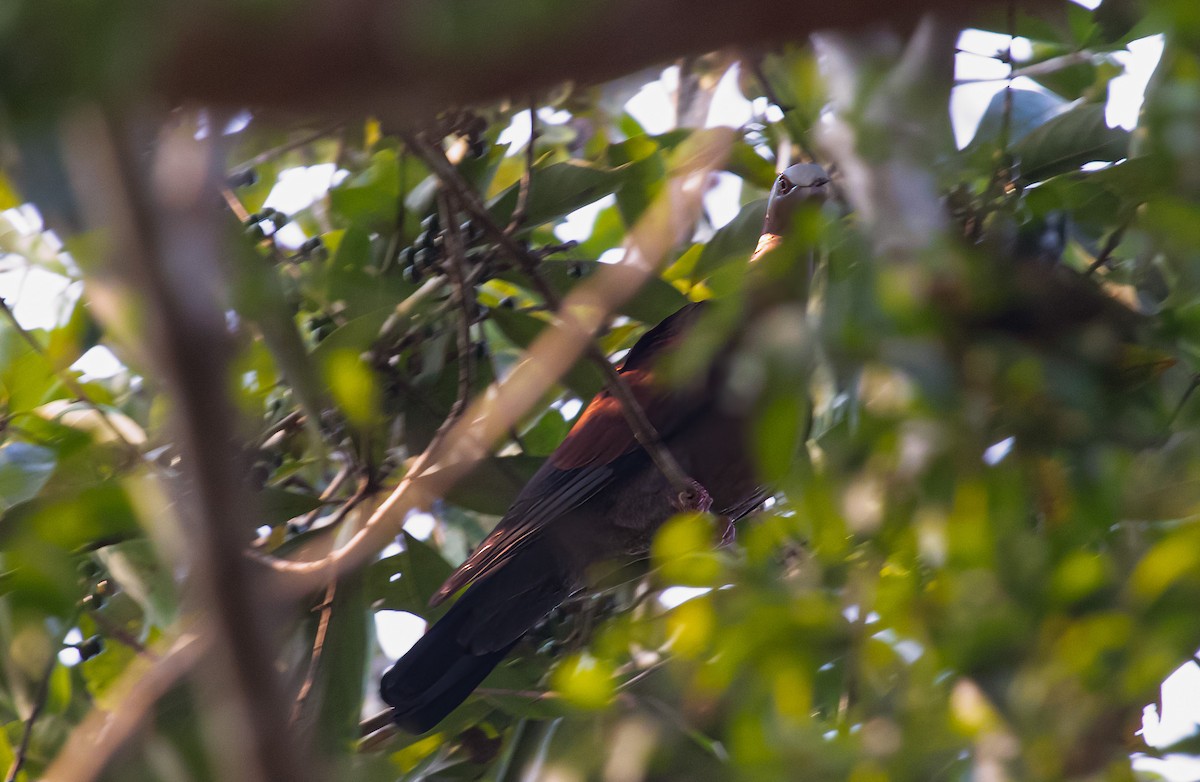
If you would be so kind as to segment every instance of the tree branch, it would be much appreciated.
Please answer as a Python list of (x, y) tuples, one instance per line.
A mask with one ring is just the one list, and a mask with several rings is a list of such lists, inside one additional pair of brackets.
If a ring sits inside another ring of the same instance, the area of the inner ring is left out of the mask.
[(525, 166), (520, 179), (517, 202), (504, 233), (510, 236), (524, 223), (532, 181), (532, 175), (535, 159), (535, 145), (539, 135), (537, 124), (536, 97), (532, 94), (529, 99), (530, 137), (525, 152)]
[(571, 291), (558, 310), (559, 328), (544, 330), (526, 353), (527, 357), (505, 379), (477, 397), (440, 443), (434, 443), (410, 464), (406, 476), (353, 538), (326, 557), (312, 561), (291, 561), (255, 556), (281, 577), (280, 586), (292, 590), (312, 591), (336, 574), (360, 566), (390, 542), (407, 512), (442, 494), (487, 454), (487, 448), (501, 438), (548, 390), (584, 350), (593, 333), (656, 269), (699, 213), (707, 176), (723, 161), (733, 139), (733, 130), (716, 129), (696, 135), (694, 153), (682, 164), (628, 236), (622, 262), (608, 265)]
[[(399, 120), (434, 113), (437, 109), (523, 95), (566, 82), (594, 85), (643, 68), (733, 45), (756, 45), (803, 39), (815, 31), (893, 24), (909, 26), (926, 14), (961, 17), (965, 12), (994, 4), (986, 0), (916, 0), (905, 4), (883, 0), (848, 0), (836, 3), (799, 3), (788, 0), (764, 0), (749, 4), (726, 0), (584, 0), (540, 8), (536, 24), (529, 24), (530, 15), (476, 0), (446, 0), (432, 5), (414, 0), (314, 0), (300, 4), (246, 6), (208, 3), (177, 9), (152, 28), (164, 53), (153, 69), (158, 90), (174, 97), (237, 107), (248, 105), (305, 112), (330, 111), (351, 115), (370, 113)], [(276, 77), (280, 62), (289, 63), (289, 79)], [(1046, 7), (1055, 0), (1028, 0), (1022, 5)]]
[(59, 663), (58, 654), (65, 644), (66, 636), (75, 625), (80, 612), (78, 607), (64, 623), (55, 645), (51, 648), (49, 657), (34, 697), (29, 716), (26, 718), (20, 741), (14, 752), (14, 758), (6, 778), (6, 782), (16, 782), (18, 776), (22, 770), (26, 761), (30, 741), (35, 724), (46, 704), (49, 694), (50, 681), (54, 671)]
[[(441, 181), (453, 194), (487, 236), (516, 261), (547, 304), (555, 310), (561, 310), (561, 299), (540, 273), (539, 266), (541, 259), (499, 227), (478, 194), (464, 180), (442, 151), (418, 133), (409, 132), (402, 134), (406, 143), (422, 157)], [(685, 473), (664, 443), (628, 385), (589, 334), (584, 346), (584, 355), (604, 373), (608, 390), (618, 401), (628, 424), (634, 435), (679, 496), (682, 504), (694, 503), (703, 493), (699, 485)]]
[[(237, 414), (227, 394), (231, 342), (220, 300), (220, 212), (214, 195), (224, 178), (223, 166), (212, 139), (198, 142), (185, 123), (172, 124), (164, 133), (153, 115), (133, 119), (90, 115), (73, 125), (76, 175), (89, 224), (105, 226), (112, 238), (110, 274), (136, 302), (151, 361), (172, 396), (172, 418), (188, 485), (179, 504), (192, 537), (190, 573), (215, 640), (208, 662), (228, 705), (220, 760), (235, 765), (246, 780), (303, 780), (311, 778), (311, 768), (287, 728), (286, 697), (274, 663), (273, 618), (278, 612), (250, 563), (242, 555), (255, 524), (248, 489), (233, 432)], [(219, 697), (210, 688), (205, 697)]]
[(46, 782), (92, 782), (102, 774), (109, 761), (134, 735), (156, 703), (184, 676), (194, 668), (212, 646), (212, 635), (206, 632), (185, 633), (159, 658), (138, 657), (132, 662), (112, 688), (113, 692), (126, 693), (112, 712), (94, 709), (77, 725), (43, 777)]

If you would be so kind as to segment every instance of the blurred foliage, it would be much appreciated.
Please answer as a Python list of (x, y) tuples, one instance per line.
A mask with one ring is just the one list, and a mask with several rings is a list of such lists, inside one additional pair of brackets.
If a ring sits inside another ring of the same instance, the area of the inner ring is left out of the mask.
[[(415, 738), (384, 731), (360, 741), (358, 721), (381, 708), (374, 689), (386, 661), (372, 631), (374, 613), (401, 611), (436, 620), (427, 600), (568, 431), (579, 405), (602, 386), (600, 373), (585, 361), (571, 369), (490, 460), (433, 506), (428, 539), (410, 535), (291, 624), (278, 659), (294, 692), (311, 680), (296, 725), (342, 779), (808, 779), (812, 780), (1135, 779), (1131, 754), (1200, 754), (1195, 737), (1165, 750), (1145, 746), (1136, 731), (1161, 682), (1200, 646), (1200, 253), (1200, 15), (1189, 0), (1106, 1), (1093, 13), (1067, 2), (1053, 13), (1015, 19), (1031, 58), (1013, 64), (1037, 84), (996, 94), (971, 142), (959, 151), (944, 140), (946, 103), (907, 130), (935, 147), (910, 180), (936, 182), (941, 226), (913, 256), (896, 258), (886, 239), (894, 226), (841, 205), (798, 217), (797, 236), (746, 274), (775, 170), (820, 147), (830, 88), (811, 49), (799, 43), (738, 66), (739, 86), (755, 107), (725, 163), (740, 183), (740, 215), (717, 229), (704, 216), (659, 275), (626, 303), (599, 343), (612, 356), (690, 299), (717, 302), (667, 370), (693, 373), (745, 322), (732, 392), (754, 404), (757, 455), (778, 494), (719, 551), (713, 519), (682, 515), (661, 530), (648, 563), (625, 566), (555, 611), (435, 734)], [(255, 118), (228, 135), (229, 199), (246, 213), (230, 220), (230, 324), (241, 347), (229, 385), (244, 417), (239, 429), (262, 524), (246, 544), (281, 555), (330, 545), (429, 442), (460, 399), (503, 377), (552, 318), (536, 287), (474, 221), (439, 208), (437, 180), (396, 130), (373, 118), (283, 129)], [(0, 331), (0, 770), (24, 751), (22, 780), (37, 778), (90, 708), (114, 709), (130, 661), (162, 652), (192, 606), (180, 598), (188, 575), (176, 511), (180, 458), (163, 423), (170, 401), (139, 363), (140, 349), (93, 306), (95, 237), (66, 235), (67, 250), (31, 226), (25, 198), (53, 213), (71, 198), (55, 190), (54, 151), (17, 122), (10, 139), (26, 166), (0, 178), (0, 262), (5, 273), (48, 273), (74, 281), (55, 326), (21, 333), (6, 321)], [(445, 113), (435, 128), (463, 180), (485, 200), (493, 220), (540, 256), (546, 281), (559, 295), (588, 279), (662, 189), (674, 152), (692, 130), (649, 133), (624, 109), (629, 83), (542, 95), (532, 150), (499, 139), (525, 108), (507, 103)], [(215, 779), (220, 765), (201, 729), (208, 702), (184, 685), (159, 702), (149, 727), (105, 772), (108, 780)], [(890, 166), (901, 147), (869, 107), (903, 75), (897, 46), (848, 43), (869, 51), (850, 95), (834, 95), (868, 171)], [(1158, 33), (1166, 43), (1135, 132), (1107, 127), (1103, 108), (1128, 43)], [(287, 214), (265, 207), (270, 193), (298, 169), (320, 165), (338, 173), (328, 193)], [(138, 68), (139, 54), (95, 64), (102, 41), (49, 78), (54, 94), (85, 92), (107, 72)], [(583, 241), (564, 245), (556, 231), (573, 211), (600, 201), (593, 228)], [(74, 361), (100, 346), (125, 361), (111, 378), (82, 376)], [(330, 623), (315, 676), (307, 670), (322, 612)], [(806, 300), (809, 257), (789, 249), (823, 247), (811, 297)], [(3, 96), (10, 120), (30, 112), (30, 93)], [(710, 91), (721, 73), (699, 59), (694, 73)], [(450, 243), (465, 247), (461, 270), (446, 259)], [(34, 703), (42, 707), (21, 751)]]

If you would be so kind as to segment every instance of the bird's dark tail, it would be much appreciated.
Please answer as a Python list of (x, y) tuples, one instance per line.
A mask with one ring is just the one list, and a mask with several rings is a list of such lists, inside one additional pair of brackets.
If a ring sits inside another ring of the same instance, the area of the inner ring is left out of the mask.
[(470, 614), (463, 605), (468, 593), (435, 625), (384, 675), (381, 682), (381, 696), (386, 703), (394, 708), (393, 721), (404, 730), (416, 734), (430, 730), (463, 701), (510, 651), (515, 641), (494, 651), (474, 655), (459, 640), (464, 617)]
[(393, 722), (410, 733), (422, 733), (431, 729), (463, 701), (504, 658), (523, 635), (573, 591), (570, 583), (540, 545), (535, 544), (488, 578), (473, 584), (425, 634), (381, 679), (381, 698), (394, 709)]

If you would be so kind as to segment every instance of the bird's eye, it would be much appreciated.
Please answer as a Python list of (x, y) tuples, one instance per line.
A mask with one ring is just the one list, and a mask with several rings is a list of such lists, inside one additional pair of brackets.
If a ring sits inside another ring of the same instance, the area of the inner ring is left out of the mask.
[(778, 195), (786, 195), (795, 189), (795, 185), (784, 175), (780, 175), (777, 181), (778, 187)]

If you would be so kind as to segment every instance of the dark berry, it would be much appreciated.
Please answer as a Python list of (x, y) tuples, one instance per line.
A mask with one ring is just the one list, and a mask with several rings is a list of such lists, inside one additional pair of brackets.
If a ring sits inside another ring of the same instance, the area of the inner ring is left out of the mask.
[(431, 267), (438, 257), (432, 248), (425, 247), (421, 247), (416, 250), (413, 258), (415, 268), (423, 271)]
[(99, 636), (91, 636), (75, 646), (80, 655), (81, 660), (88, 660), (98, 655), (103, 651), (104, 647), (103, 639)]
[(250, 168), (231, 174), (227, 179), (227, 185), (232, 189), (243, 187), (252, 186), (258, 183), (259, 179), (256, 169)]
[(489, 146), (486, 140), (481, 139), (473, 141), (470, 146), (470, 153), (473, 158), (480, 159), (486, 157), (488, 153)]
[(78, 571), (83, 578), (90, 580), (97, 578), (102, 574), (102, 568), (93, 560), (88, 558), (81, 561), (78, 566)]
[(420, 270), (414, 265), (408, 265), (403, 268), (402, 277), (405, 282), (412, 284), (417, 284), (421, 282), (423, 276)]
[(568, 266), (567, 271), (568, 276), (572, 278), (579, 278), (584, 276), (585, 270), (584, 265), (577, 263), (573, 263)]
[(503, 297), (498, 304), (499, 308), (511, 310), (516, 307), (516, 302), (515, 298), (511, 297)]
[(436, 235), (440, 230), (440, 217), (438, 213), (433, 213), (423, 219), (421, 225), (424, 231), (432, 235)]

